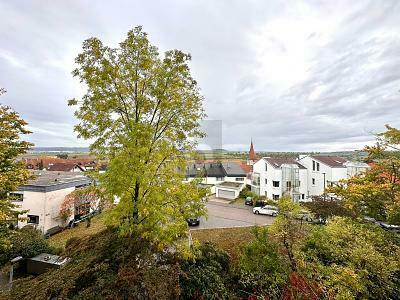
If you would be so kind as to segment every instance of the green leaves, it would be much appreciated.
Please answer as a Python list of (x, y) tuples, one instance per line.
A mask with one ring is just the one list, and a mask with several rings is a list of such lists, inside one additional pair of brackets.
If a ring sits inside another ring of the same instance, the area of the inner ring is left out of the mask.
[(79, 137), (92, 140), (91, 151), (99, 157), (110, 160), (107, 173), (98, 177), (101, 183), (108, 192), (119, 198), (120, 202), (111, 215), (110, 222), (119, 226), (121, 233), (141, 232), (142, 236), (149, 237), (161, 243), (170, 243), (183, 235), (186, 229), (186, 218), (190, 215), (204, 215), (204, 198), (206, 191), (200, 189), (194, 184), (182, 184), (185, 167), (185, 156), (195, 148), (194, 138), (203, 135), (199, 130), (199, 120), (205, 116), (202, 106), (202, 98), (195, 80), (191, 77), (189, 65), (190, 55), (177, 50), (168, 51), (161, 58), (156, 47), (150, 44), (146, 34), (140, 26), (128, 32), (126, 39), (120, 43), (119, 48), (106, 47), (98, 38), (87, 39), (83, 44), (83, 51), (76, 59), (77, 67), (72, 74), (87, 86), (87, 91), (81, 100), (70, 100), (69, 104), (78, 106), (75, 116), (79, 119), (79, 123), (74, 127)]
[(350, 210), (356, 215), (372, 217), (381, 221), (388, 221), (394, 224), (400, 224), (400, 158), (399, 151), (392, 151), (400, 147), (400, 131), (387, 125), (387, 131), (377, 135), (377, 145), (372, 147), (366, 147), (369, 152), (369, 157), (374, 159), (374, 164), (365, 174), (342, 181), (339, 185), (328, 189), (328, 192), (332, 192), (341, 197), (344, 207)]
[[(17, 220), (19, 214), (14, 210), (16, 206), (12, 204), (8, 193), (15, 191), (18, 186), (26, 182), (31, 176), (28, 170), (25, 169), (24, 165), (16, 160), (18, 156), (25, 153), (33, 144), (20, 140), (21, 135), (30, 133), (25, 127), (27, 124), (20, 116), (9, 107), (0, 105), (0, 250), (9, 244), (8, 240), (11, 233), (8, 226), (10, 222)], [(0, 94), (5, 91), (2, 88)]]

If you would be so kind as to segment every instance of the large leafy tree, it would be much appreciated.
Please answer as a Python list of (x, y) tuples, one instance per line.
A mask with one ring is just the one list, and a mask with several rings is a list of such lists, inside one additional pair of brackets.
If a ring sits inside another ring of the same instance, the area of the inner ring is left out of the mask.
[(369, 224), (362, 224), (350, 219), (341, 217), (333, 217), (326, 226), (314, 226), (307, 238), (303, 248), (304, 258), (305, 274), (320, 283), (325, 293), (327, 299), (397, 299), (400, 287), (399, 283), (400, 265), (399, 259), (400, 249), (394, 237), (380, 228)]
[[(0, 104), (0, 251), (9, 246), (9, 237), (11, 232), (9, 228), (10, 221), (16, 220), (18, 216), (18, 212), (16, 211), (9, 193), (15, 191), (19, 185), (23, 184), (29, 179), (30, 175), (29, 171), (25, 169), (22, 163), (18, 162), (16, 159), (19, 155), (24, 154), (30, 148), (31, 144), (20, 139), (21, 135), (30, 133), (25, 127), (27, 124), (18, 114), (9, 107)], [(0, 89), (0, 95), (6, 91)]]
[(343, 205), (355, 213), (362, 216), (370, 216), (382, 221), (388, 221), (394, 224), (400, 224), (400, 130), (386, 125), (387, 130), (377, 135), (377, 140), (376, 145), (365, 147), (369, 154), (369, 159), (374, 162), (372, 167), (364, 174), (343, 181), (337, 186), (330, 188), (329, 191), (334, 193), (343, 199)]
[(189, 67), (190, 55), (177, 50), (167, 51), (162, 58), (155, 46), (151, 45), (146, 34), (140, 26), (128, 32), (125, 40), (120, 43), (118, 49), (105, 46), (98, 38), (90, 38), (83, 43), (83, 51), (76, 59), (77, 68), (72, 73), (87, 85), (87, 91), (81, 100), (71, 99), (68, 104), (78, 106), (75, 116), (81, 121), (75, 128), (80, 137), (92, 140), (91, 151), (98, 156), (109, 160), (107, 172), (100, 176), (101, 184), (109, 193), (118, 197), (120, 202), (113, 212), (111, 221), (119, 225), (121, 232), (126, 233), (139, 232), (144, 236), (163, 242), (171, 242), (185, 231), (186, 227), (185, 219), (190, 216), (203, 214), (205, 209), (203, 201), (204, 191), (198, 188), (196, 182), (182, 184), (186, 167), (185, 155), (193, 151), (195, 145), (194, 138), (203, 136), (199, 129), (199, 122), (204, 116), (201, 97), (196, 81), (192, 78)]

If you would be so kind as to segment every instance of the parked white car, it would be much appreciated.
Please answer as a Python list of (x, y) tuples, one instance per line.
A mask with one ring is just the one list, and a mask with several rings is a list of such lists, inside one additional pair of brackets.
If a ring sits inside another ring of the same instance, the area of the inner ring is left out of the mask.
[(267, 205), (263, 207), (254, 207), (253, 209), (253, 213), (256, 214), (263, 214), (273, 216), (277, 216), (278, 214), (278, 208), (274, 206), (268, 205)]

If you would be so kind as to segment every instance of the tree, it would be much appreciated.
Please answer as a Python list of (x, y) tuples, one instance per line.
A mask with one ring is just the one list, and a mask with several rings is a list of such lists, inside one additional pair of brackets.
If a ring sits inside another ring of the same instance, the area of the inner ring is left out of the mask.
[(279, 214), (272, 225), (267, 228), (255, 228), (254, 233), (255, 239), (244, 247), (244, 251), (240, 263), (241, 274), (240, 275), (240, 283), (246, 291), (274, 299), (319, 299), (322, 292), (317, 282), (307, 276), (302, 249), (308, 234), (311, 229), (308, 225), (298, 220), (298, 216), (302, 209), (300, 205), (293, 202), (289, 197), (283, 197), (278, 202)]
[(378, 227), (368, 224), (362, 224), (350, 219), (341, 217), (333, 217), (326, 226), (315, 226), (307, 237), (303, 249), (307, 276), (321, 283), (328, 299), (394, 299), (398, 297), (399, 288), (398, 277), (400, 269), (400, 263), (398, 259), (400, 252), (399, 246), (395, 243), (390, 234)]
[(328, 191), (334, 193), (343, 199), (343, 203), (344, 207), (361, 216), (369, 216), (381, 221), (388, 221), (394, 224), (400, 224), (400, 131), (386, 124), (387, 131), (377, 135), (377, 142), (375, 146), (367, 146), (366, 149), (369, 154), (369, 160), (374, 160), (373, 166), (363, 174), (343, 181), (337, 186), (329, 188)]
[[(17, 220), (19, 213), (15, 209), (15, 205), (11, 204), (13, 199), (9, 193), (15, 191), (18, 186), (26, 182), (30, 177), (29, 171), (25, 169), (24, 165), (16, 160), (18, 156), (25, 153), (33, 144), (20, 140), (20, 135), (30, 133), (25, 127), (27, 124), (20, 116), (9, 107), (0, 104), (0, 252), (10, 246), (9, 239), (11, 233), (9, 226), (11, 222)], [(0, 94), (5, 93), (4, 89), (0, 89)]]
[(313, 216), (317, 219), (319, 219), (325, 223), (328, 218), (335, 216), (342, 216), (355, 217), (354, 213), (350, 210), (344, 207), (343, 202), (335, 200), (326, 199), (322, 196), (314, 196), (312, 201), (303, 203), (304, 206), (312, 212)]
[[(99, 187), (94, 185), (91, 185), (86, 187), (74, 190), (74, 191), (66, 195), (64, 200), (60, 207), (59, 217), (65, 221), (73, 214), (77, 215), (76, 214), (84, 216), (89, 214), (95, 210), (104, 208), (109, 207), (112, 201), (105, 195)], [(90, 222), (90, 218), (88, 218), (88, 222)], [(90, 223), (87, 224), (90, 226)]]
[(202, 137), (198, 122), (205, 116), (202, 106), (202, 99), (196, 81), (192, 78), (188, 64), (192, 56), (177, 50), (167, 51), (162, 59), (159, 54), (157, 48), (151, 44), (140, 26), (128, 32), (127, 38), (116, 49), (105, 46), (98, 38), (90, 38), (83, 43), (83, 52), (75, 59), (78, 66), (72, 73), (87, 85), (87, 92), (81, 100), (71, 99), (69, 105), (78, 105), (75, 115), (81, 122), (74, 127), (79, 137), (94, 140), (89, 149), (101, 159), (109, 159), (108, 171), (99, 176), (100, 183), (109, 193), (121, 199), (111, 215), (111, 223), (119, 225), (121, 233), (139, 232), (144, 236), (160, 242), (171, 242), (186, 231), (186, 217), (205, 214), (204, 199), (205, 191), (197, 187), (197, 181), (183, 184), (186, 167), (186, 157), (194, 150), (196, 137)]

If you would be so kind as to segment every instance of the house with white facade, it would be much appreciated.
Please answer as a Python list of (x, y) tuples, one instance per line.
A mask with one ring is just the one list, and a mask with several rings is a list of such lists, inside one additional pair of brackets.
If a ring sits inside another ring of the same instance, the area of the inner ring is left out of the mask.
[(308, 169), (308, 180), (309, 184), (308, 193), (309, 197), (321, 195), (324, 193), (325, 188), (337, 184), (340, 180), (349, 178), (363, 173), (369, 168), (368, 164), (357, 162), (352, 162), (338, 156), (316, 155), (300, 155), (298, 161)]
[(26, 225), (31, 225), (41, 231), (45, 234), (57, 227), (65, 227), (65, 221), (59, 218), (60, 209), (66, 195), (77, 189), (90, 185), (91, 180), (82, 174), (67, 172), (34, 171), (34, 178), (18, 188), (12, 195), (16, 200), (12, 202), (17, 206), (19, 211), (28, 211), (24, 214), (20, 216), (24, 219), (17, 222), (20, 229)]
[[(222, 198), (233, 199), (237, 197), (236, 189), (242, 190), (245, 185), (246, 179), (246, 173), (237, 162), (208, 162), (206, 163), (194, 163), (189, 165), (186, 170), (185, 181), (188, 182), (197, 177), (202, 177), (202, 184), (210, 188), (212, 194), (216, 194), (217, 197), (221, 196)], [(237, 183), (234, 188), (233, 185), (224, 185), (224, 182)]]
[(278, 158), (264, 157), (254, 164), (251, 183), (251, 190), (258, 195), (264, 195), (271, 199), (276, 200), (283, 196), (289, 196), (295, 201), (305, 200), (307, 196), (308, 178), (307, 173), (307, 169), (301, 164), (293, 158), (277, 157)]

